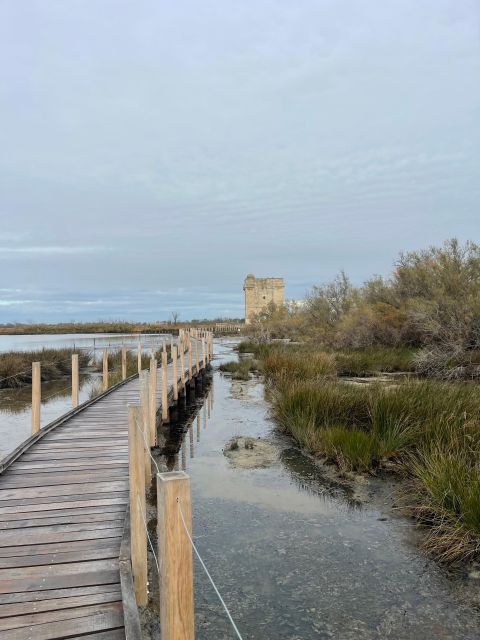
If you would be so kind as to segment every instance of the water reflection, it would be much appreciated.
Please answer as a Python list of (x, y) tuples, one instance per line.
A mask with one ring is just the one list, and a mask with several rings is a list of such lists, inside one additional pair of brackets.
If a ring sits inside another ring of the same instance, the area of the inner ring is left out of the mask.
[(353, 490), (350, 485), (343, 484), (327, 476), (324, 470), (294, 447), (290, 447), (282, 450), (280, 454), (280, 459), (290, 478), (298, 489), (311, 495), (329, 499), (333, 498), (344, 501), (352, 508), (361, 508), (363, 504), (356, 499), (355, 500)]
[(203, 412), (203, 429), (207, 429), (207, 421), (210, 416), (207, 412), (207, 406), (211, 406), (211, 399), (213, 391), (212, 379), (206, 378), (207, 385), (203, 393), (195, 398), (193, 402), (186, 402), (185, 405), (179, 404), (179, 421), (160, 426), (159, 441), (163, 441), (164, 445), (159, 447), (156, 453), (163, 456), (168, 470), (187, 470), (187, 458), (194, 459), (195, 455), (195, 449), (194, 442), (200, 443), (201, 438), (202, 410)]

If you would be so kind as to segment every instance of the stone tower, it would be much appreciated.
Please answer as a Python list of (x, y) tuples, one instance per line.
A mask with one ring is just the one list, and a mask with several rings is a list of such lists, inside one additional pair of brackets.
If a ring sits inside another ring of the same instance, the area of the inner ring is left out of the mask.
[(243, 289), (245, 293), (245, 323), (250, 324), (254, 316), (266, 308), (269, 304), (282, 305), (284, 302), (284, 282), (283, 278), (257, 278), (252, 274), (248, 274), (245, 279)]

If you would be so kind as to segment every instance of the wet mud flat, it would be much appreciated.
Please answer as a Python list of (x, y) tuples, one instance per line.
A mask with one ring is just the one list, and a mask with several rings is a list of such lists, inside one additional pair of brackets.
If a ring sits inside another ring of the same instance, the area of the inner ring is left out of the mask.
[[(227, 604), (244, 640), (266, 638), (305, 639), (316, 638), (357, 639), (480, 638), (480, 572), (448, 572), (418, 550), (418, 529), (394, 509), (396, 482), (372, 478), (349, 483), (298, 450), (289, 438), (278, 434), (268, 416), (268, 405), (261, 380), (235, 381), (215, 370), (219, 362), (233, 358), (232, 344), (227, 340), (217, 346), (211, 385), (206, 387), (204, 398), (199, 395), (179, 424), (161, 429), (166, 438), (156, 457), (162, 470), (184, 467), (192, 482), (193, 535), (197, 546)], [(218, 640), (236, 637), (206, 576), (195, 558), (194, 563), (196, 637), (200, 640)], [(151, 601), (143, 616), (145, 637), (158, 638), (158, 582), (153, 556), (149, 552)], [(154, 547), (156, 543), (156, 511), (152, 489), (149, 508), (149, 529)], [(253, 441), (255, 456), (262, 447), (268, 454), (245, 464), (251, 450), (245, 450), (245, 440)], [(237, 439), (240, 448), (229, 452), (229, 443)]]

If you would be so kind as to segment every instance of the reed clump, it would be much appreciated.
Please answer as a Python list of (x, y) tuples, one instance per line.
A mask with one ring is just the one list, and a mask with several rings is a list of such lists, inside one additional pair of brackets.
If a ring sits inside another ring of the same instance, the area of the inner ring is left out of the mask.
[[(46, 349), (22, 352), (16, 351), (0, 353), (0, 388), (16, 388), (32, 384), (32, 362), (41, 362), (41, 377), (42, 381), (49, 381), (64, 377), (71, 373), (71, 356), (78, 351), (66, 349)], [(79, 358), (79, 367), (83, 368), (88, 366), (91, 359), (90, 353), (86, 352), (78, 352)]]
[(249, 358), (242, 358), (237, 361), (234, 360), (223, 363), (218, 368), (225, 373), (229, 373), (233, 379), (244, 380), (250, 379), (250, 373), (258, 371), (259, 364), (256, 360)]

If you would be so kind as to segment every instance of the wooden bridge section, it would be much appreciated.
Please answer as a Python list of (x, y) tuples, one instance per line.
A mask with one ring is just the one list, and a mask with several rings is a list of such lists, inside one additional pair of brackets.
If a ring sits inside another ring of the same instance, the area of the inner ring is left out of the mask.
[[(128, 432), (128, 403), (138, 404), (140, 387), (137, 375), (105, 393), (98, 399), (81, 406), (55, 428), (47, 429), (9, 464), (0, 477), (0, 640), (52, 640), (58, 638), (78, 638), (96, 640), (115, 640), (126, 638), (122, 588), (119, 561), (129, 499)], [(157, 408), (162, 403), (161, 367), (157, 379)], [(172, 363), (168, 369), (168, 378), (172, 387)], [(184, 362), (185, 376), (188, 381), (188, 370)], [(194, 364), (193, 377), (198, 372)]]

